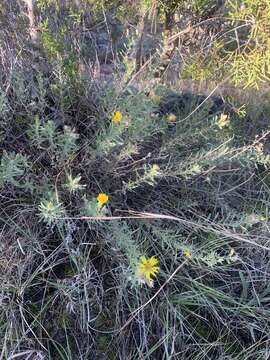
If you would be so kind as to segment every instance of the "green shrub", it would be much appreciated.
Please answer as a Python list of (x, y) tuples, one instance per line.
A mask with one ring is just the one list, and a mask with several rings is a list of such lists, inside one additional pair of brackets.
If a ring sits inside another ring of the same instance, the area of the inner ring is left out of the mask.
[[(103, 19), (106, 27), (109, 15), (134, 16), (141, 17), (137, 10), (143, 2), (131, 1), (129, 7), (123, 2), (66, 2), (63, 13), (63, 3), (41, 0), (37, 2), (41, 25), (41, 57), (32, 57), (33, 48), (17, 33), (16, 40), (22, 52), (11, 55), (8, 44), (0, 53), (1, 64), (10, 55), (13, 64), (0, 79), (1, 140), (0, 173), (0, 224), (1, 228), (0, 287), (0, 359), (22, 358), (83, 360), (88, 359), (266, 359), (268, 355), (269, 318), (269, 164), (269, 100), (267, 96), (237, 97), (232, 90), (228, 96), (205, 95), (195, 92), (174, 90), (161, 78), (152, 78), (160, 59), (157, 53), (149, 70), (136, 77), (134, 73), (133, 60), (129, 60), (133, 41), (124, 56), (126, 69), (114, 64), (120, 71), (111, 82), (104, 84), (91, 77), (83, 79), (79, 72), (81, 36), (73, 37), (89, 30), (86, 13), (89, 4), (94, 6), (94, 21)], [(243, 85), (255, 86), (264, 74), (248, 66), (251, 54), (266, 54), (267, 33), (261, 31), (268, 14), (268, 2), (232, 1), (226, 3), (228, 25), (218, 41), (205, 53), (191, 55), (186, 63), (186, 75), (194, 79), (219, 81), (229, 75)], [(178, 9), (200, 20), (210, 12), (215, 3), (200, 1), (157, 2), (162, 14), (156, 20), (161, 21), (165, 15)], [(227, 49), (226, 37), (237, 25), (230, 20), (243, 22), (248, 31), (241, 33), (240, 53), (235, 38)], [(258, 61), (266, 71), (264, 56), (258, 56)], [(150, 1), (143, 1), (146, 10), (155, 4)], [(247, 88), (241, 95), (249, 94)]]
[(25, 173), (27, 169), (28, 165), (27, 161), (27, 157), (21, 154), (13, 152), (10, 153), (4, 152), (1, 158), (0, 167), (0, 184), (2, 188), (5, 185), (9, 185), (20, 186), (20, 182), (19, 181)]
[(74, 131), (76, 130), (64, 125), (63, 131), (57, 130), (56, 125), (51, 121), (45, 122), (43, 126), (37, 116), (34, 123), (29, 130), (29, 134), (30, 138), (35, 145), (39, 148), (56, 154), (56, 156), (62, 159), (68, 159), (75, 152), (77, 148), (76, 142), (80, 136)]

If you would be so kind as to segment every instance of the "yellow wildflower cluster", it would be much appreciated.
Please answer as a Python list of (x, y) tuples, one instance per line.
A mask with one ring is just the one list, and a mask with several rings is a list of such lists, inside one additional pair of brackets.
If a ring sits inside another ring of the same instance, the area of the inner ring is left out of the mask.
[(171, 113), (167, 115), (167, 122), (173, 124), (171, 123), (175, 123), (177, 118), (176, 119), (176, 115), (172, 113)]
[(186, 258), (191, 259), (192, 256), (190, 251), (191, 250), (187, 249), (183, 251), (183, 254)]
[(98, 205), (101, 206), (107, 203), (109, 199), (108, 195), (105, 193), (99, 193), (97, 197)]
[(222, 113), (220, 116), (219, 120), (217, 122), (217, 126), (220, 128), (218, 129), (222, 129), (229, 126), (230, 124), (230, 119), (229, 115)]
[(144, 282), (146, 282), (151, 288), (153, 285), (153, 280), (151, 279), (151, 275), (153, 277), (156, 277), (159, 271), (158, 262), (159, 262), (156, 257), (152, 256), (151, 258), (147, 259), (146, 256), (142, 256), (139, 263), (138, 270), (139, 278)]
[(123, 116), (122, 112), (118, 111), (114, 112), (114, 113), (112, 117), (112, 123), (117, 124), (118, 124), (122, 121), (123, 117)]
[(154, 95), (153, 98), (152, 98), (155, 103), (160, 103), (161, 99), (161, 96), (157, 95)]

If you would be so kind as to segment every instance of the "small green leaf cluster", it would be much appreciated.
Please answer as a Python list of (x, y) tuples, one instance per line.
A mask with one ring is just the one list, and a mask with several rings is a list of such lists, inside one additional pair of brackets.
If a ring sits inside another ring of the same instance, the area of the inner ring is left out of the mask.
[(18, 186), (22, 185), (21, 179), (26, 172), (28, 167), (28, 164), (27, 157), (19, 153), (12, 152), (8, 153), (9, 152), (4, 151), (1, 157), (0, 164), (0, 186), (2, 187), (5, 185), (9, 185)]
[(229, 0), (229, 15), (236, 25), (240, 27), (246, 26), (246, 35), (240, 37), (241, 45), (231, 55), (231, 71), (233, 79), (236, 85), (243, 84), (245, 88), (250, 87), (256, 88), (258, 89), (260, 85), (269, 81), (270, 77), (270, 53), (269, 49), (270, 39), (270, 30), (269, 26), (270, 10), (270, 4), (268, 0), (246, 0), (242, 1), (234, 0)]
[(64, 215), (65, 211), (63, 206), (62, 205), (59, 201), (56, 195), (51, 193), (50, 195), (49, 193), (48, 198), (47, 198), (41, 201), (41, 202), (38, 209), (39, 209), (41, 219), (47, 223), (49, 225), (51, 225), (59, 223), (62, 219)]
[(36, 116), (34, 124), (30, 128), (28, 133), (30, 138), (34, 145), (35, 145), (39, 148), (57, 155), (60, 158), (64, 160), (69, 158), (77, 149), (77, 141), (79, 137), (75, 130), (67, 126), (64, 126), (63, 131), (59, 131), (53, 121), (49, 120), (43, 124), (42, 124), (38, 116), (37, 118)]
[[(55, 30), (51, 29), (48, 18), (46, 18), (40, 25), (40, 30), (41, 34), (40, 39), (45, 55), (50, 62), (51, 62), (53, 66), (60, 66), (62, 71), (71, 81), (75, 81), (79, 77), (78, 70), (78, 58), (72, 46), (71, 39), (68, 38), (69, 29), (67, 24), (59, 25)], [(73, 23), (77, 20), (75, 19)]]

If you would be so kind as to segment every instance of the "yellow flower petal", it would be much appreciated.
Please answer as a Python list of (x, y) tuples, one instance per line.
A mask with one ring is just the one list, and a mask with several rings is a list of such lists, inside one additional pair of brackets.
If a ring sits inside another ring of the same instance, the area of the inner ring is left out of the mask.
[(142, 256), (140, 259), (141, 263), (144, 265), (146, 265), (148, 262), (146, 256)]
[(155, 103), (159, 103), (161, 100), (161, 96), (157, 95), (155, 95), (153, 96), (153, 100)]
[(185, 250), (184, 252), (183, 250), (183, 255), (188, 258), (191, 258), (191, 254), (189, 250)]
[(146, 270), (145, 272), (145, 276), (148, 281), (152, 280), (151, 279), (151, 273), (152, 275), (151, 270)]
[(217, 126), (220, 128), (218, 129), (223, 129), (224, 127), (228, 127), (230, 124), (230, 119), (229, 115), (222, 113), (220, 116), (219, 121), (218, 119)]
[(157, 268), (154, 269), (153, 267), (151, 274), (153, 275), (151, 276), (157, 277), (157, 275), (159, 271), (159, 269)]
[(140, 261), (138, 265), (138, 273), (139, 277), (145, 280), (149, 286), (152, 284), (151, 280), (151, 276), (156, 278), (159, 271), (159, 267), (155, 265), (159, 264), (157, 263), (159, 262), (157, 258), (153, 256), (149, 259), (146, 258), (146, 256), (141, 256), (140, 259)]
[(145, 265), (141, 264), (139, 264), (139, 273), (142, 274), (144, 273), (145, 269)]
[(103, 193), (99, 193), (97, 197), (97, 200), (100, 205), (106, 204), (108, 202), (109, 198), (107, 194)]
[(152, 256), (149, 261), (149, 263), (153, 266), (157, 265), (159, 261), (153, 256)]
[(176, 115), (172, 113), (171, 113), (167, 115), (167, 120), (169, 123), (173, 123), (176, 122)]
[(116, 124), (121, 122), (123, 118), (123, 114), (119, 111), (117, 111), (113, 114), (112, 118), (112, 122)]

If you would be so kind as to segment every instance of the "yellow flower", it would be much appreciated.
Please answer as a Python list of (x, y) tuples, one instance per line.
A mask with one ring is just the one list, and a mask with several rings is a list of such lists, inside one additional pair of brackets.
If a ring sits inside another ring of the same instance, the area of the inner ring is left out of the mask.
[(113, 114), (112, 118), (112, 122), (116, 124), (121, 122), (123, 118), (123, 114), (119, 111), (117, 111)]
[(143, 255), (140, 259), (139, 265), (139, 269), (138, 269), (140, 277), (145, 279), (149, 286), (150, 285), (151, 287), (151, 276), (156, 277), (159, 271), (158, 262), (159, 262), (156, 257), (153, 256), (149, 259), (148, 259), (144, 256)]
[(235, 249), (234, 248), (230, 248), (229, 255), (231, 257), (235, 255)]
[(165, 31), (161, 33), (163, 34), (161, 34), (164, 38), (169, 36), (170, 34), (170, 30), (165, 30)]
[(176, 115), (172, 113), (171, 113), (167, 115), (167, 120), (169, 123), (173, 123), (176, 122)]
[(191, 254), (189, 250), (187, 249), (183, 251), (183, 255), (188, 258), (190, 259), (191, 258)]
[(222, 113), (217, 123), (217, 127), (218, 125), (219, 129), (223, 129), (224, 127), (228, 127), (230, 124), (230, 119), (229, 115), (224, 114)]
[(98, 204), (101, 206), (102, 205), (106, 204), (108, 202), (109, 198), (107, 194), (103, 193), (99, 193), (97, 197)]
[(161, 96), (157, 95), (154, 95), (153, 98), (152, 98), (155, 103), (160, 103), (161, 99)]

